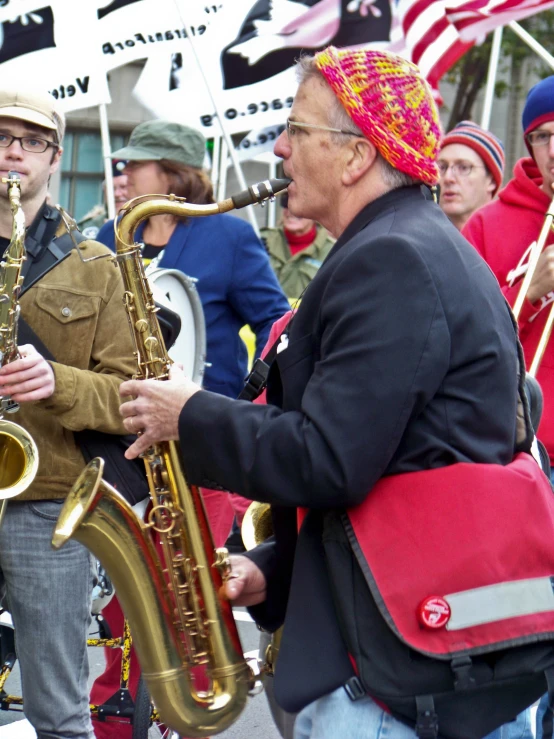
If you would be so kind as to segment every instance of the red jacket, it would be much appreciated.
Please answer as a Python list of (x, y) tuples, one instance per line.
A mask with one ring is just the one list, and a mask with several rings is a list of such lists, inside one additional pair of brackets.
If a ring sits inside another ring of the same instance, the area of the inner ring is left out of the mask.
[[(548, 195), (541, 190), (542, 178), (532, 158), (523, 158), (516, 163), (512, 180), (501, 190), (497, 199), (477, 211), (466, 224), (462, 233), (475, 247), (492, 269), (508, 302), (513, 306), (517, 297), (521, 283), (522, 275), (516, 278), (510, 288), (508, 273), (516, 268), (525, 251), (539, 236), (550, 201)], [(554, 335), (547, 346), (539, 368), (537, 378), (544, 393), (544, 410), (538, 434), (548, 450), (550, 458), (554, 463)], [(520, 338), (524, 349), (526, 364), (529, 368), (554, 299), (554, 291), (533, 304), (525, 301), (519, 317)], [(554, 232), (550, 232), (547, 245), (554, 244)]]

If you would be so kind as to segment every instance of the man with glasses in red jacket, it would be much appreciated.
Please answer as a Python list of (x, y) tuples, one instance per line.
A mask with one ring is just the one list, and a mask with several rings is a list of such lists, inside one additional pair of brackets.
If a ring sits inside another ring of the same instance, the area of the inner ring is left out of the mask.
[[(522, 116), (524, 137), (530, 156), (519, 160), (515, 165), (513, 177), (499, 194), (498, 199), (479, 210), (468, 222), (462, 232), (477, 249), (494, 272), (509, 303), (513, 306), (518, 295), (527, 267), (530, 247), (538, 238), (554, 194), (554, 76), (548, 76), (529, 90)], [(554, 232), (550, 231), (545, 247), (540, 257), (519, 316), (519, 330), (528, 369), (532, 361), (554, 299)], [(538, 434), (546, 447), (552, 464), (554, 457), (554, 346), (551, 340), (546, 348), (537, 376), (544, 398), (544, 406)], [(537, 739), (542, 738), (542, 717), (548, 705), (547, 695), (541, 701), (537, 714)]]

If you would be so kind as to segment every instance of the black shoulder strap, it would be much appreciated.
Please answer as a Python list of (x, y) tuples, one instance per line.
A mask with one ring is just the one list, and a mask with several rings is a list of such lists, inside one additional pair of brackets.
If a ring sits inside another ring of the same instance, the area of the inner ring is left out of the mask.
[(245, 384), (237, 398), (241, 400), (253, 401), (260, 396), (263, 391), (266, 387), (270, 368), (278, 353), (278, 347), (284, 337), (288, 336), (292, 319), (291, 316), (284, 329), (279, 335), (263, 358), (259, 358), (254, 361), (252, 368), (245, 380)]
[(27, 323), (20, 314), (18, 320), (18, 325), (17, 329), (18, 337), (18, 345), (32, 344), (39, 353), (47, 360), (52, 361), (56, 361), (56, 359), (31, 327)]
[(74, 239), (78, 244), (87, 239), (79, 231), (75, 230), (70, 234), (66, 231), (56, 238), (55, 234), (59, 227), (62, 218), (60, 212), (51, 206), (45, 205), (28, 229), (25, 242), (27, 257), (22, 269), (23, 283), (21, 295), (31, 287), (61, 261), (69, 255), (74, 246)]

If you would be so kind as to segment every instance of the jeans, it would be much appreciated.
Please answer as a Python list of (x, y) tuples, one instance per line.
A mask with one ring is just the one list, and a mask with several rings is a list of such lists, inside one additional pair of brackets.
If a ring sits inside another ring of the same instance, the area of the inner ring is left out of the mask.
[(90, 716), (88, 696), (88, 666), (86, 642), (91, 618), (91, 596), (93, 584), (93, 559), (85, 548), (75, 541), (69, 541), (60, 551), (53, 551), (50, 541), (63, 501), (8, 502), (5, 519), (0, 529), (0, 589), (3, 601), (11, 613), (15, 631), (16, 649), (20, 666), (25, 715), (33, 726), (39, 739), (94, 739)]
[(543, 734), (542, 731), (542, 724), (543, 718), (547, 710), (548, 706), (548, 692), (541, 697), (537, 710), (536, 715), (536, 739), (542, 739)]
[(485, 739), (533, 739), (533, 733), (531, 723), (531, 709), (527, 708), (518, 715), (515, 720), (505, 724), (489, 734)]
[[(294, 726), (294, 739), (378, 739), (413, 739), (416, 735), (414, 730), (395, 719), (384, 711), (368, 696), (352, 702), (342, 686), (332, 693), (317, 700), (305, 707), (297, 716)], [(518, 715), (515, 721), (507, 723), (488, 735), (484, 739), (533, 739), (530, 709), (526, 709)]]
[(413, 739), (416, 735), (414, 730), (395, 719), (380, 708), (368, 695), (354, 702), (349, 698), (344, 688), (340, 687), (330, 694), (318, 699), (307, 706), (298, 714), (294, 726), (294, 739), (355, 739)]
[[(543, 734), (542, 731), (542, 721), (548, 707), (548, 695), (546, 692), (541, 698), (537, 709), (536, 716), (536, 732), (535, 730), (536, 739), (542, 739)], [(551, 471), (551, 482), (554, 487), (554, 468)]]

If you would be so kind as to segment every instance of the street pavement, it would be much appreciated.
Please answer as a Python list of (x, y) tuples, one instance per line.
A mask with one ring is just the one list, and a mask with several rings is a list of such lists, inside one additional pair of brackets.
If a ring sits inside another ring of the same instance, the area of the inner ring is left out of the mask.
[[(227, 730), (217, 736), (223, 739), (280, 739), (280, 735), (273, 722), (265, 695), (262, 693), (249, 699), (248, 703), (241, 717)], [(0, 739), (36, 739), (36, 734), (20, 712), (0, 710)], [(236, 609), (236, 616), (240, 635), (244, 651), (249, 657), (256, 653), (258, 648), (259, 632), (244, 609)], [(104, 669), (103, 650), (98, 648), (89, 647), (90, 684)], [(6, 691), (13, 695), (20, 695), (20, 677), (17, 663), (5, 686)], [(148, 739), (158, 739), (161, 735), (156, 728), (152, 728)], [(91, 630), (95, 630), (95, 622)]]

